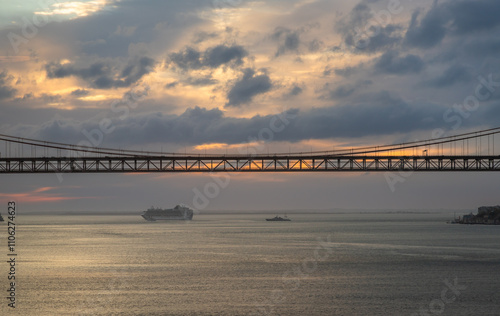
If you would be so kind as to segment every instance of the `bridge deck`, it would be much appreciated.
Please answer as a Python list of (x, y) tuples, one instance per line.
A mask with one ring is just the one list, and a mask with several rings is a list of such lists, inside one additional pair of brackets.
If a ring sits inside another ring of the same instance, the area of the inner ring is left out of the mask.
[(349, 172), (426, 171), (440, 172), (447, 171), (463, 172), (486, 171), (500, 171), (500, 156), (323, 156), (319, 155), (281, 156), (225, 156), (146, 156), (80, 157), (72, 158), (68, 157), (14, 158), (0, 158), (0, 173), (102, 173), (191, 172)]

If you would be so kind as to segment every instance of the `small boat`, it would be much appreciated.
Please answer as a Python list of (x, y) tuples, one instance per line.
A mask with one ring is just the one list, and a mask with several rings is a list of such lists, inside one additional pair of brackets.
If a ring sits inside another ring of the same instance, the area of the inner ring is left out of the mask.
[(290, 219), (285, 215), (284, 217), (276, 216), (273, 218), (266, 219), (266, 221), (291, 221), (291, 219)]
[(0, 213), (0, 222), (3, 222), (4, 220), (4, 219)]

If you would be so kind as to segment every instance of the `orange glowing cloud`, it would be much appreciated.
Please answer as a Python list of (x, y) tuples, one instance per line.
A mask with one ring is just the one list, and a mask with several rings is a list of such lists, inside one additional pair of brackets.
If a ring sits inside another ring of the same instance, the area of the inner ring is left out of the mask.
[(59, 189), (55, 187), (42, 187), (32, 191), (21, 193), (0, 193), (0, 198), (5, 198), (10, 200), (21, 201), (24, 203), (35, 203), (54, 202), (58, 202), (68, 200), (85, 199), (94, 197), (79, 197), (63, 196), (58, 193), (49, 193), (51, 191)]

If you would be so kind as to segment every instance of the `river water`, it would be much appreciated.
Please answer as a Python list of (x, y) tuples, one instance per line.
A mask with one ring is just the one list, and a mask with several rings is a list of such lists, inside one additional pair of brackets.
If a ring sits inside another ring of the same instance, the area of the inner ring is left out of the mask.
[[(442, 213), (369, 213), (347, 212), (342, 214), (292, 214), (292, 222), (266, 222), (265, 218), (275, 215), (241, 214), (217, 215), (199, 214), (190, 222), (146, 222), (139, 216), (18, 215), (16, 235), (16, 309), (9, 308), (5, 297), (1, 303), (0, 314), (39, 315), (500, 315), (500, 227), (445, 224), (453, 215)], [(7, 254), (4, 250), (0, 266), (0, 285), (6, 295), (9, 288)], [(0, 231), (1, 247), (7, 250), (7, 229), (4, 222)]]

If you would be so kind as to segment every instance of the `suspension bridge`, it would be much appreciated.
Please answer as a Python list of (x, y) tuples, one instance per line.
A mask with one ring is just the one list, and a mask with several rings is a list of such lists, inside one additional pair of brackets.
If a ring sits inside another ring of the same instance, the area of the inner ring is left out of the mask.
[(495, 154), (495, 135), (500, 133), (500, 127), (440, 138), (396, 144), (324, 151), (265, 154), (182, 154), (107, 148), (75, 145), (24, 138), (0, 134), (0, 150), (3, 141), (4, 150), (0, 157), (0, 173), (7, 174), (66, 173), (143, 173), (166, 172), (174, 173), (201, 172), (380, 172), (403, 171), (426, 172), (477, 172), (500, 171), (500, 156)]

